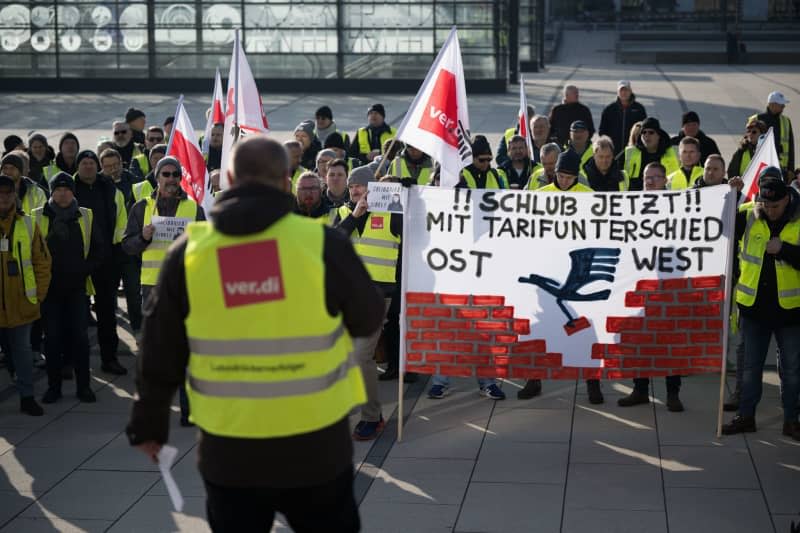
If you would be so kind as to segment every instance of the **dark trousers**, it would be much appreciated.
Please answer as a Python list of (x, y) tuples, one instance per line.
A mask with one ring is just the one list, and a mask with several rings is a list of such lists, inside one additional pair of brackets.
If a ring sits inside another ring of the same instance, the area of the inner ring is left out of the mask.
[(41, 305), (43, 323), (45, 334), (45, 349), (49, 387), (57, 390), (61, 390), (62, 378), (62, 369), (66, 361), (74, 366), (77, 390), (81, 390), (89, 387), (89, 348), (87, 310), (87, 302), (84, 289), (65, 293), (50, 293)]
[(351, 466), (334, 480), (319, 486), (283, 489), (273, 488), (240, 488), (222, 487), (205, 481), (207, 496), (206, 508), (209, 525), (214, 533), (242, 533), (270, 531), (277, 511), (285, 516), (291, 529), (297, 533), (316, 533), (321, 532), (342, 533), (359, 532), (360, 520), (353, 490), (354, 473)]
[(32, 323), (30, 336), (31, 350), (34, 352), (41, 352), (42, 344), (43, 327), (42, 320), (38, 319)]
[(101, 358), (103, 362), (115, 361), (119, 342), (117, 331), (116, 305), (117, 297), (117, 281), (113, 263), (105, 265), (92, 274), (92, 281), (96, 292), (95, 297), (95, 309), (97, 320), (97, 335)]
[(399, 367), (400, 333), (400, 312), (401, 296), (399, 290), (392, 295), (391, 303), (388, 309), (386, 321), (383, 328), (384, 354), (386, 360), (389, 368), (394, 369)]
[[(673, 375), (665, 377), (667, 393), (679, 393), (681, 386), (681, 376)], [(649, 390), (650, 378), (634, 378), (634, 388), (636, 391), (648, 394)]]
[(118, 288), (120, 280), (122, 280), (127, 307), (127, 312), (130, 325), (133, 330), (137, 331), (141, 328), (142, 320), (142, 306), (140, 276), (141, 276), (141, 261), (139, 257), (130, 256), (124, 253), (119, 253), (115, 259), (116, 269), (116, 285)]

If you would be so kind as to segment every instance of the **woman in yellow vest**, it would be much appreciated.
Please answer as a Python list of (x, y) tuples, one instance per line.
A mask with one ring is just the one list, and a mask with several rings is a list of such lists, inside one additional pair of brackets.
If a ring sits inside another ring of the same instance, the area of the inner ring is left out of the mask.
[(191, 391), (192, 417), (200, 430), (198, 465), (206, 487), (209, 523), (214, 531), (270, 531), (276, 511), (282, 513), (295, 531), (331, 531), (353, 533), (358, 530), (358, 512), (353, 493), (353, 451), (348, 418), (351, 409), (366, 399), (359, 369), (351, 355), (351, 336), (362, 337), (379, 328), (383, 302), (344, 234), (291, 213), (292, 199), (288, 191), (286, 154), (280, 144), (262, 135), (248, 136), (233, 147), (230, 186), (217, 197), (211, 223), (194, 223), (168, 252), (143, 331), (139, 361), (138, 394), (127, 430), (129, 441), (153, 459), (167, 439), (171, 398), (186, 376)]
[(79, 206), (74, 194), (76, 181), (68, 174), (60, 171), (50, 182), (51, 198), (45, 206), (34, 210), (33, 217), (50, 251), (52, 258), (52, 277), (47, 296), (41, 306), (44, 325), (48, 388), (42, 399), (43, 404), (52, 404), (62, 397), (62, 370), (66, 359), (74, 367), (77, 397), (81, 402), (93, 403), (97, 400), (90, 386), (87, 294), (91, 285), (88, 275), (94, 268), (96, 249), (92, 247), (92, 210)]
[(773, 335), (777, 341), (781, 384), (781, 398), (784, 412), (783, 435), (800, 441), (800, 428), (797, 405), (800, 392), (800, 194), (785, 184), (781, 170), (775, 167), (766, 167), (759, 176), (759, 191), (754, 203), (743, 205), (738, 214), (736, 222), (736, 237), (740, 239), (739, 265), (740, 275), (734, 292), (741, 318), (741, 329), (745, 346), (740, 399), (737, 416), (722, 428), (723, 435), (756, 431), (755, 411), (762, 394), (762, 372), (768, 349)]
[(31, 324), (40, 317), (40, 303), (46, 296), (51, 276), (51, 258), (38, 228), (30, 216), (20, 213), (17, 209), (16, 187), (13, 178), (0, 173), (0, 280), (2, 284), (0, 314), (0, 327), (5, 335), (10, 357), (15, 369), (15, 384), (20, 396), (20, 411), (31, 416), (41, 416), (44, 412), (33, 396), (33, 361), (30, 343)]
[(759, 137), (767, 132), (767, 127), (765, 123), (757, 119), (750, 119), (747, 124), (745, 133), (739, 142), (739, 146), (732, 156), (727, 169), (727, 175), (729, 179), (734, 177), (743, 175), (748, 167), (758, 145)]

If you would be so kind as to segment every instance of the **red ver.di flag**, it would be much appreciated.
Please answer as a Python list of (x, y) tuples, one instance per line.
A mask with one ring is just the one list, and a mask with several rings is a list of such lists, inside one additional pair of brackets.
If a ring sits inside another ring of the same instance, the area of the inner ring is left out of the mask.
[(441, 187), (453, 187), (458, 183), (460, 170), (473, 162), (469, 136), (469, 118), (463, 68), (456, 28), (453, 27), (398, 130), (397, 139), (413, 146), (428, 154), (441, 165)]
[(770, 128), (766, 134), (759, 140), (758, 146), (749, 164), (742, 177), (744, 184), (743, 189), (744, 201), (751, 201), (758, 191), (758, 176), (764, 168), (772, 166), (780, 168), (780, 161), (775, 148), (773, 128)]
[(214, 90), (212, 100), (211, 112), (207, 119), (202, 146), (202, 152), (206, 155), (209, 151), (209, 146), (212, 128), (216, 124), (223, 124), (225, 121), (225, 116), (223, 104), (223, 96), (222, 83), (219, 68), (216, 69)]
[(188, 115), (183, 104), (183, 97), (181, 96), (175, 116), (175, 121), (168, 148), (168, 155), (174, 156), (180, 161), (183, 168), (183, 175), (181, 181), (181, 186), (191, 198), (207, 212), (213, 205), (214, 201), (211, 189), (211, 184), (205, 160), (198, 146), (196, 135)]

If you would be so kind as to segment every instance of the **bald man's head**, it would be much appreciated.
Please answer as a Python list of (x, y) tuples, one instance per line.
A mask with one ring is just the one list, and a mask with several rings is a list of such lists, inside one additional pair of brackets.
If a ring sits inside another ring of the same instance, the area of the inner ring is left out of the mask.
[(233, 146), (231, 157), (232, 165), (232, 177), (229, 173), (230, 184), (259, 183), (272, 186), (283, 191), (287, 191), (289, 164), (286, 152), (281, 144), (263, 135), (259, 134), (245, 137)]

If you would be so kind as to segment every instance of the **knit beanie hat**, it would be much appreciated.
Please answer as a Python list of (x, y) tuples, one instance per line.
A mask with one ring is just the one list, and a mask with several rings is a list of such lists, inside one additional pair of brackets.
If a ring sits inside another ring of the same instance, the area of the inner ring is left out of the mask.
[(59, 152), (61, 152), (63, 143), (65, 142), (65, 140), (71, 139), (75, 141), (79, 151), (80, 149), (80, 143), (78, 139), (73, 133), (69, 132), (65, 132), (60, 138), (58, 146)]
[(6, 136), (3, 142), (5, 152), (7, 153), (14, 150), (21, 145), (23, 145), (23, 140), (18, 136), (13, 134)]
[(75, 181), (72, 176), (65, 172), (59, 172), (50, 180), (49, 185), (52, 194), (58, 187), (66, 187), (70, 189), (74, 194), (75, 190)]
[(368, 108), (367, 114), (368, 114), (373, 111), (378, 113), (383, 117), (385, 118), (386, 114), (385, 109), (383, 105), (379, 103), (374, 104)]
[(313, 139), (315, 135), (314, 133), (315, 125), (314, 121), (310, 120), (303, 120), (294, 130), (294, 134), (300, 131), (304, 132), (308, 135), (310, 139)]
[(129, 123), (139, 118), (145, 117), (144, 112), (138, 109), (132, 107), (127, 110), (125, 117), (125, 121)]
[(0, 166), (8, 164), (12, 165), (18, 169), (21, 175), (24, 174), (24, 169), (25, 167), (24, 162), (21, 156), (15, 153), (11, 152), (2, 157), (0, 164)]
[(157, 162), (154, 172), (154, 176), (157, 178), (164, 166), (168, 165), (172, 165), (176, 167), (182, 173), (182, 167), (178, 159), (172, 156), (166, 156)]
[(485, 154), (492, 155), (491, 147), (486, 137), (482, 135), (476, 135), (474, 138), (471, 146), (472, 150), (473, 156), (476, 156)]
[(556, 166), (556, 172), (577, 176), (579, 174), (580, 158), (577, 153), (572, 150), (568, 150), (559, 154)]
[(360, 185), (368, 185), (368, 183), (374, 181), (374, 170), (369, 168), (368, 166), (361, 166), (353, 169), (347, 179), (347, 185), (349, 186), (353, 184)]
[(326, 137), (324, 144), (324, 148), (334, 148), (345, 149), (344, 141), (342, 135), (337, 132), (333, 132)]
[(76, 166), (80, 165), (81, 161), (86, 158), (90, 158), (96, 163), (98, 170), (101, 168), (100, 162), (97, 156), (94, 151), (90, 150), (84, 150), (79, 152), (76, 158)]

